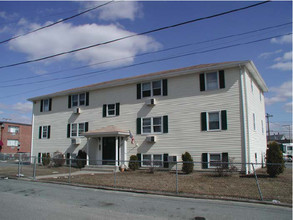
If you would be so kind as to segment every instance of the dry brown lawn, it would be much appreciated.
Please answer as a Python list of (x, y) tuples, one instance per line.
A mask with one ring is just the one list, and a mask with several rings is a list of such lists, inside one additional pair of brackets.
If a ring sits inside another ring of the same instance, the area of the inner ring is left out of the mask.
[[(178, 178), (178, 189), (179, 193), (193, 195), (202, 195), (214, 197), (222, 197), (239, 198), (260, 200), (260, 197), (254, 175), (244, 176), (237, 173), (226, 177), (217, 177), (214, 173), (194, 172), (194, 173), (187, 175), (179, 173)], [(164, 192), (176, 192), (176, 172), (156, 171), (152, 173), (147, 170), (139, 170), (137, 171), (128, 171), (121, 173), (116, 173), (116, 186), (114, 183), (115, 178), (114, 174), (97, 174), (73, 176), (72, 175), (71, 182), (74, 183), (99, 186), (114, 187), (126, 189), (131, 189)], [(292, 169), (285, 169), (284, 173), (275, 178), (271, 178), (266, 174), (265, 169), (257, 170), (259, 184), (263, 195), (264, 200), (268, 201), (277, 200), (283, 203), (292, 204)], [(53, 181), (69, 182), (67, 177), (59, 177)]]

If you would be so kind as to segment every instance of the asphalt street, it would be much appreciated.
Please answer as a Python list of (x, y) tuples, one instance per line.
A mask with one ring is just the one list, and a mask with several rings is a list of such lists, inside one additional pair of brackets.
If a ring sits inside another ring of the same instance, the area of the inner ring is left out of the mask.
[(292, 220), (292, 215), (291, 208), (268, 205), (226, 201), (195, 199), (152, 195), (92, 189), (72, 186), (35, 182), (24, 181), (5, 179), (0, 179), (0, 219), (6, 220), (47, 219), (56, 219), (60, 220), (67, 219), (148, 219), (197, 219), (194, 217), (200, 217), (211, 220), (215, 219), (219, 220), (224, 219), (267, 219), (285, 219)]

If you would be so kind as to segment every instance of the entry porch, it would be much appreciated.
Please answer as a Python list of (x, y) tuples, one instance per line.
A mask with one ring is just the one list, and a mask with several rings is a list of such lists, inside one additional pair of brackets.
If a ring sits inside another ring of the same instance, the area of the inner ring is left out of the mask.
[(87, 166), (91, 165), (106, 166), (104, 165), (110, 166), (108, 165), (117, 167), (123, 165), (128, 167), (127, 158), (127, 142), (129, 135), (129, 131), (122, 130), (114, 126), (108, 126), (100, 129), (89, 131), (82, 134), (87, 138), (86, 150), (87, 156)]

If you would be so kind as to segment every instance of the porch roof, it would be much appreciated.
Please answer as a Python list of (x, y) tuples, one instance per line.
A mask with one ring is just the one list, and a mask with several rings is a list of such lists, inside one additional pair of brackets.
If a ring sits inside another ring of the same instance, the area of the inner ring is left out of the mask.
[(99, 128), (101, 129), (93, 130), (82, 133), (83, 136), (88, 137), (96, 137), (113, 136), (128, 136), (130, 135), (129, 131), (123, 130), (115, 126), (111, 125), (110, 126)]

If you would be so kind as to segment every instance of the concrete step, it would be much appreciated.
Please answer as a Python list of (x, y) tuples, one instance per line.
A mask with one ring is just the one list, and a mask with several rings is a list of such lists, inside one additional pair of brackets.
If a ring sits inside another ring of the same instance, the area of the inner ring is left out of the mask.
[(107, 172), (114, 172), (116, 168), (116, 172), (120, 171), (119, 170), (118, 166), (117, 169), (115, 166), (105, 165), (88, 165), (90, 166), (86, 166), (81, 170), (86, 171), (92, 171)]

